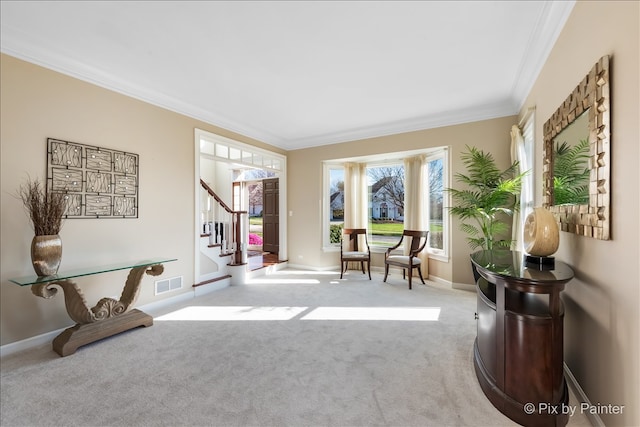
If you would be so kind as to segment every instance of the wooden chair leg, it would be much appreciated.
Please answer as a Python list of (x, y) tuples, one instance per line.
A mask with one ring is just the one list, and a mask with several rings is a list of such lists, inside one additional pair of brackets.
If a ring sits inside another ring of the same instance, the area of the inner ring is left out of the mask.
[(419, 267), (417, 267), (418, 273), (419, 271), (419, 276), (422, 282), (422, 284), (426, 284), (424, 280), (421, 272), (421, 268)]
[(370, 271), (371, 263), (370, 259), (368, 262), (367, 260), (367, 268), (368, 272), (369, 280), (371, 280), (371, 269)]
[[(409, 269), (408, 278), (408, 282), (409, 290), (413, 289), (412, 288), (412, 269)], [(403, 271), (404, 273), (404, 270)]]
[(362, 273), (365, 274), (365, 272), (364, 261), (361, 261), (361, 265)]
[(341, 261), (341, 274), (340, 279), (344, 278), (343, 277), (343, 274), (345, 270), (345, 265), (343, 264), (347, 264)]
[(386, 282), (389, 270), (389, 265), (387, 264), (385, 264), (385, 275), (383, 281), (384, 282)]

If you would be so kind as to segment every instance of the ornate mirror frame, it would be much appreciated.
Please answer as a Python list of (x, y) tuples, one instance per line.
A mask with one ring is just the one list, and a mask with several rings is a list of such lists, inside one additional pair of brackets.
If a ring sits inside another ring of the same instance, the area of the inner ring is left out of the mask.
[[(543, 126), (544, 139), (543, 154), (543, 205), (553, 213), (559, 223), (560, 230), (602, 240), (610, 240), (610, 87), (609, 56), (603, 56)], [(587, 109), (588, 113), (590, 171), (589, 198), (589, 205), (554, 205), (554, 158), (554, 138)]]

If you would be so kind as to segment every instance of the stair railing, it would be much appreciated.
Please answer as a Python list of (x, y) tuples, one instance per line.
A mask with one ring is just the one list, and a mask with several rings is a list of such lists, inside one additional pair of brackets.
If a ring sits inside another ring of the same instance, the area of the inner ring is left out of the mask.
[(249, 213), (246, 211), (234, 211), (200, 178), (200, 183), (203, 190), (203, 198), (201, 206), (201, 212), (202, 230), (203, 234), (209, 234), (210, 244), (220, 244), (222, 254), (233, 253), (233, 258), (232, 265), (237, 265), (244, 264), (244, 250), (247, 246), (243, 240), (243, 226), (242, 215)]

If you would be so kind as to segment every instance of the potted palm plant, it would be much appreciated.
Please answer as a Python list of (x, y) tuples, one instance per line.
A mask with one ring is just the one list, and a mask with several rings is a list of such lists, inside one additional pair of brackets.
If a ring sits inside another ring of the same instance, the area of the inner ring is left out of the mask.
[(62, 244), (59, 234), (62, 227), (66, 208), (66, 194), (47, 191), (40, 182), (29, 178), (26, 183), (22, 184), (18, 190), (18, 194), (28, 215), (35, 234), (31, 246), (31, 255), (33, 267), (38, 276), (46, 276), (56, 274), (60, 264), (62, 251)]
[(511, 246), (512, 240), (509, 235), (510, 223), (505, 221), (506, 217), (511, 217), (519, 207), (518, 198), (521, 188), (522, 179), (527, 172), (518, 174), (518, 162), (514, 162), (505, 171), (498, 168), (492, 154), (473, 147), (466, 146), (466, 151), (460, 155), (468, 173), (457, 173), (454, 178), (467, 187), (463, 189), (447, 188), (452, 197), (453, 205), (450, 209), (451, 213), (462, 221), (460, 229), (468, 235), (467, 241), (471, 249), (482, 249), (489, 250), (501, 248), (507, 249)]

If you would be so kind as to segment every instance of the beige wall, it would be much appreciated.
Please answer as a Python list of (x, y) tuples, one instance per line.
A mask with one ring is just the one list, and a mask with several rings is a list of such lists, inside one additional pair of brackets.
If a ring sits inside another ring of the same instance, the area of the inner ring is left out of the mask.
[[(624, 2), (602, 2), (578, 1), (568, 21), (528, 97), (525, 107), (536, 106), (536, 182), (542, 181), (542, 126), (602, 55), (611, 55), (611, 215), (611, 241), (601, 241), (562, 232), (557, 257), (573, 266), (576, 276), (564, 292), (565, 312), (565, 360), (592, 403), (625, 405), (623, 415), (600, 415), (607, 426), (640, 426), (639, 358), (640, 248), (639, 206), (640, 114), (640, 48), (639, 41), (640, 3), (636, 1)], [(540, 185), (536, 192), (537, 205), (542, 204), (542, 193)]]
[[(60, 234), (63, 241), (62, 268), (68, 269), (162, 256), (178, 258), (178, 262), (166, 263), (164, 277), (184, 276), (184, 292), (189, 292), (193, 284), (194, 244), (194, 131), (196, 127), (281, 153), (283, 151), (186, 117), (2, 54), (1, 59), (0, 151), (1, 163), (1, 189), (0, 328), (1, 344), (6, 344), (69, 326), (73, 324), (66, 313), (62, 294), (48, 300), (33, 296), (29, 287), (20, 287), (9, 282), (10, 278), (33, 274), (30, 262), (30, 245), (33, 233), (20, 201), (13, 196), (26, 177), (42, 178), (46, 177), (46, 138), (51, 137), (86, 144), (133, 152), (140, 155), (139, 219), (83, 219), (67, 220)], [(126, 277), (126, 270), (78, 280), (91, 307), (104, 296), (119, 296)], [(146, 276), (138, 303), (143, 304), (160, 300), (152, 294), (154, 277)]]
[[(459, 154), (469, 145), (492, 153), (500, 167), (508, 167), (510, 163), (510, 127), (518, 121), (516, 116), (501, 118), (394, 135), (326, 146), (290, 151), (288, 155), (289, 187), (288, 210), (293, 212), (293, 216), (289, 218), (289, 263), (315, 268), (339, 268), (339, 252), (323, 252), (322, 247), (321, 210), (322, 198), (322, 162), (328, 160), (444, 146), (448, 146), (450, 151), (451, 177), (464, 170)], [(473, 284), (469, 255), (471, 251), (466, 242), (466, 235), (459, 231), (458, 220), (453, 220), (449, 262), (442, 262), (431, 259), (429, 263), (429, 274), (455, 283)], [(372, 254), (374, 266), (383, 266), (383, 254)], [(458, 183), (452, 177), (450, 185), (458, 188)]]

